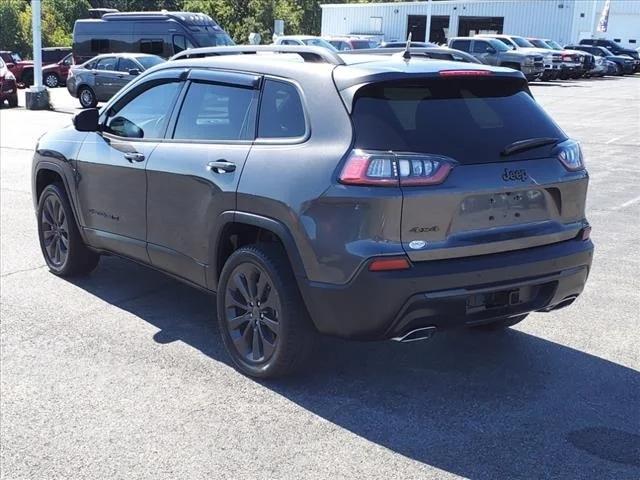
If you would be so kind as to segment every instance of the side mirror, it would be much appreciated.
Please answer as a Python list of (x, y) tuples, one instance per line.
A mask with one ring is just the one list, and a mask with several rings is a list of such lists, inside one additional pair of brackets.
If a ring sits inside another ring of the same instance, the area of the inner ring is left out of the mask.
[(93, 132), (98, 131), (99, 110), (96, 108), (90, 108), (81, 111), (74, 116), (72, 120), (74, 126), (77, 131), (86, 132)]
[(139, 73), (141, 73), (139, 69), (135, 68), (136, 69), (131, 69), (128, 71), (129, 75), (136, 76), (141, 74)]
[(488, 47), (486, 51), (487, 53), (492, 54), (493, 54), (497, 53), (496, 49), (492, 47)]
[(113, 118), (108, 125), (108, 131), (112, 133), (121, 137), (132, 138), (143, 138), (144, 134), (143, 130), (133, 122), (123, 117), (118, 116)]

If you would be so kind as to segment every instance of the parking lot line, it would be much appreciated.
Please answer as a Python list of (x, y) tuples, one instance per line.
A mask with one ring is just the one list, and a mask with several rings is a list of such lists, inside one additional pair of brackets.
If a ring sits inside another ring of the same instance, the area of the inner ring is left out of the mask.
[(636, 203), (640, 202), (640, 196), (638, 196), (634, 198), (617, 206), (618, 207), (614, 207), (614, 210), (620, 210), (628, 207)]

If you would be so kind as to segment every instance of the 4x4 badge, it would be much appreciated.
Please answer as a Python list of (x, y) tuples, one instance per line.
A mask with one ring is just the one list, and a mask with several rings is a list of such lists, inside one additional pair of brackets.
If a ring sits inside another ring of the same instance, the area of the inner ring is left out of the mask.
[(512, 181), (519, 180), (523, 182), (527, 180), (528, 176), (527, 172), (523, 169), (511, 170), (505, 168), (501, 178), (505, 181)]

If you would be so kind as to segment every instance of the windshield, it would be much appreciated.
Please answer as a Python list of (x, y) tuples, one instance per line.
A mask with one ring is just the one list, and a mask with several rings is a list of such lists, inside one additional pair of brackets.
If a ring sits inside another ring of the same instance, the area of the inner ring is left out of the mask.
[(300, 40), (306, 45), (311, 46), (316, 46), (326, 48), (333, 51), (337, 51), (337, 49), (332, 45), (328, 42), (323, 39), (319, 38), (307, 38), (309, 39), (304, 39)]
[(609, 57), (614, 56), (614, 55), (611, 51), (604, 47), (599, 47), (600, 51), (602, 51), (604, 54), (604, 56)]
[(160, 57), (156, 56), (142, 56), (140, 57), (136, 57), (136, 60), (142, 65), (145, 70), (164, 62), (165, 60)]
[(550, 45), (545, 42), (545, 41), (538, 39), (534, 39), (529, 41), (536, 47), (544, 49), (551, 49)]
[[(474, 78), (444, 79), (436, 78), (419, 81), (385, 82), (365, 86), (357, 93), (352, 116), (356, 135), (355, 148), (375, 150), (426, 153), (447, 156), (463, 164), (498, 162), (504, 160), (500, 153), (508, 144), (526, 139), (545, 137), (564, 139), (565, 135), (540, 107), (527, 91), (526, 81), (520, 79), (504, 78), (484, 79)], [(541, 147), (516, 154), (526, 158), (538, 158), (549, 155), (551, 146)]]
[(521, 37), (512, 37), (512, 39), (519, 47), (524, 48), (530, 48), (535, 46), (532, 43)]
[(489, 41), (490, 45), (494, 48), (499, 52), (503, 52), (511, 50), (513, 48), (500, 41), (501, 40), (492, 39), (487, 40)]
[(546, 40), (546, 43), (551, 46), (554, 50), (563, 50), (562, 46), (560, 45), (556, 42), (552, 40)]
[(3, 60), (2, 59), (1, 57), (0, 59), (0, 68), (4, 68), (5, 66), (5, 64)]
[[(193, 35), (199, 47), (214, 46), (234, 46), (235, 44), (228, 34), (220, 29), (216, 33), (212, 27), (207, 27), (206, 26), (207, 32), (192, 32)], [(204, 29), (205, 27), (201, 27)]]

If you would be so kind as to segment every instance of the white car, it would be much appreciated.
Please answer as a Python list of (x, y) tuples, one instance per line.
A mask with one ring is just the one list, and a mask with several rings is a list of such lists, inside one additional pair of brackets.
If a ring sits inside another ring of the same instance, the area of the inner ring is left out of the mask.
[(335, 47), (325, 40), (319, 37), (314, 36), (300, 35), (288, 35), (286, 36), (280, 36), (275, 39), (274, 44), (277, 45), (293, 45), (312, 46), (323, 47), (333, 51), (338, 51)]

